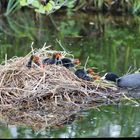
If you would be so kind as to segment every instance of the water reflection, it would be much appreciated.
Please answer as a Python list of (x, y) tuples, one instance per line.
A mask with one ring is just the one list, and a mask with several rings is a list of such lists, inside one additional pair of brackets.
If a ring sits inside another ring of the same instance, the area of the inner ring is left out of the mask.
[(68, 125), (62, 126), (58, 128), (53, 128), (47, 129), (44, 131), (38, 132), (34, 132), (32, 129), (23, 127), (16, 127), (12, 125), (7, 126), (3, 124), (0, 125), (0, 137), (3, 138), (75, 138), (82, 137), (80, 138), (91, 137), (139, 137), (140, 135), (140, 119), (139, 117), (140, 113), (140, 109), (139, 107), (131, 106), (103, 106), (98, 109), (92, 109), (88, 111), (79, 114), (79, 116), (81, 116), (79, 120), (75, 120), (71, 125)]
[[(49, 45), (52, 45), (52, 49), (63, 50), (60, 46), (56, 41), (56, 39), (61, 40), (62, 44), (67, 51), (71, 52), (76, 57), (80, 58), (83, 66), (87, 58), (89, 55), (89, 60), (87, 66), (97, 67), (99, 72), (100, 70), (103, 74), (106, 71), (113, 71), (121, 75), (127, 72), (130, 66), (134, 69), (134, 68), (138, 69), (140, 65), (139, 57), (140, 51), (139, 45), (140, 35), (140, 23), (139, 25), (140, 17), (124, 16), (118, 16), (114, 17), (107, 15), (108, 16), (98, 15), (76, 14), (70, 17), (61, 15), (62, 16), (53, 15), (51, 18), (43, 16), (40, 16), (39, 20), (36, 20), (34, 14), (27, 12), (19, 13), (10, 17), (1, 19), (0, 22), (1, 26), (0, 27), (1, 34), (0, 35), (1, 46), (0, 51), (1, 52), (0, 59), (1, 62), (5, 57), (5, 53), (7, 53), (9, 58), (13, 56), (22, 56), (26, 54), (31, 50), (30, 47), (32, 41), (34, 41), (34, 47), (41, 48), (45, 42)], [(21, 17), (23, 18), (17, 18), (17, 16)]]
[[(140, 122), (140, 119), (138, 118), (139, 114), (140, 113), (138, 113), (140, 109), (137, 107), (119, 106), (121, 107), (115, 106), (106, 106), (104, 107), (99, 107), (100, 111), (98, 110), (92, 110), (88, 111), (88, 114), (80, 121), (76, 121), (74, 125), (68, 126), (71, 128), (69, 128), (73, 134), (71, 137), (121, 137), (138, 137), (139, 135), (140, 128), (140, 124), (137, 124), (137, 122)], [(55, 135), (55, 137), (60, 137), (60, 135)], [(66, 133), (70, 130), (68, 130), (64, 133)], [(137, 129), (137, 133), (135, 133), (136, 131)], [(136, 112), (133, 114), (131, 113)], [(60, 132), (62, 131), (57, 130)]]

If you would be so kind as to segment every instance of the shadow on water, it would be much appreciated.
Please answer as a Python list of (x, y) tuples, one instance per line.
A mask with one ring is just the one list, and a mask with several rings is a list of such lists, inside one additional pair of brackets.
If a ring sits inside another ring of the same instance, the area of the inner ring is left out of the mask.
[[(68, 16), (63, 15), (59, 16), (55, 14), (50, 17), (39, 16), (36, 19), (34, 14), (26, 11), (27, 12), (18, 12), (10, 17), (0, 19), (0, 62), (4, 60), (6, 53), (9, 59), (14, 56), (23, 56), (30, 52), (31, 50), (30, 46), (32, 41), (34, 42), (34, 47), (38, 48), (42, 47), (45, 41), (47, 45), (52, 45), (52, 49), (59, 50), (63, 50), (56, 41), (56, 39), (60, 40), (65, 49), (70, 52), (76, 57), (80, 58), (83, 66), (84, 64), (89, 55), (88, 67), (97, 67), (99, 71), (103, 74), (107, 71), (113, 71), (121, 75), (127, 72), (130, 67), (138, 69), (140, 66), (139, 55), (140, 57), (140, 48), (139, 44), (140, 36), (140, 18), (135, 16), (136, 17), (128, 16), (120, 16), (113, 17), (109, 15), (90, 15), (78, 13), (74, 15)], [(84, 117), (72, 124), (64, 126), (61, 128), (50, 129), (37, 134), (29, 128), (18, 127), (12, 126), (7, 126), (1, 123), (0, 126), (0, 138), (25, 138), (29, 137), (33, 138), (46, 137), (104, 137), (135, 136), (136, 137), (140, 136), (140, 120), (139, 118), (140, 112), (138, 107), (123, 106), (119, 107), (113, 106), (106, 106), (104, 107), (100, 107), (100, 111), (95, 109), (84, 112)]]
[(7, 126), (3, 125), (0, 125), (0, 131), (1, 129), (0, 136), (2, 138), (76, 138), (81, 137), (79, 138), (92, 137), (139, 137), (140, 135), (140, 119), (139, 117), (140, 113), (140, 109), (139, 107), (121, 106), (102, 106), (97, 109), (93, 109), (86, 111), (81, 114), (79, 114), (79, 119), (74, 122), (74, 123), (67, 125), (62, 126), (57, 128), (53, 128), (47, 129), (38, 133), (34, 132), (33, 130), (29, 128), (17, 127), (11, 125)]

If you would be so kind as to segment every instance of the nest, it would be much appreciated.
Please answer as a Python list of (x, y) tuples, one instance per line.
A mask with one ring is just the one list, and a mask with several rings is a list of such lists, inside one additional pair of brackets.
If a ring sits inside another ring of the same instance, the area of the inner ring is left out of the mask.
[[(26, 67), (26, 65), (30, 57), (30, 52), (27, 56), (23, 57), (14, 57), (6, 61), (0, 65), (0, 99), (1, 117), (7, 122), (11, 124), (23, 125), (31, 127), (38, 130), (39, 129), (64, 124), (70, 117), (83, 109), (91, 108), (96, 107), (100, 105), (114, 103), (118, 102), (121, 95), (115, 85), (106, 81), (102, 81), (98, 80), (94, 81), (87, 81), (80, 79), (71, 71), (60, 65), (48, 65), (43, 69), (35, 65), (30, 69)], [(46, 49), (40, 49), (36, 50), (36, 54), (42, 59), (44, 58), (53, 51), (48, 50)]]

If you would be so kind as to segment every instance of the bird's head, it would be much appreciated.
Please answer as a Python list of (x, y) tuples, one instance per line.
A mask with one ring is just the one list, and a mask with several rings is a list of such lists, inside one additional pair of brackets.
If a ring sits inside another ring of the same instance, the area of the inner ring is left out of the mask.
[(79, 59), (74, 59), (73, 63), (77, 65), (80, 65), (81, 63)]
[(106, 73), (103, 77), (100, 78), (103, 79), (111, 81), (116, 82), (116, 81), (119, 77), (115, 74), (111, 72)]
[(87, 73), (93, 75), (95, 73), (93, 69), (94, 68), (88, 68), (87, 71)]
[(58, 61), (62, 56), (63, 55), (59, 52), (57, 52), (53, 54), (53, 58), (57, 59)]
[(35, 55), (33, 55), (32, 54), (31, 59), (34, 63), (39, 63), (40, 59), (39, 56)]

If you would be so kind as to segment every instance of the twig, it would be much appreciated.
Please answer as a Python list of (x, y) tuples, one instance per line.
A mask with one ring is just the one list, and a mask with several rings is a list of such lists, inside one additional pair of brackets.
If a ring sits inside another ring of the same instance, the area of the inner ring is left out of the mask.
[(122, 93), (125, 98), (130, 101), (134, 103), (139, 106), (139, 103), (129, 98), (124, 94), (126, 93)]
[(31, 53), (34, 54), (34, 51), (33, 46), (34, 42), (32, 42), (31, 45)]
[(61, 43), (61, 41), (57, 39), (56, 40), (57, 42), (63, 50), (64, 52), (68, 52), (66, 50)]
[(84, 68), (86, 71), (86, 67), (88, 62), (89, 56), (88, 56), (85, 63)]

